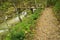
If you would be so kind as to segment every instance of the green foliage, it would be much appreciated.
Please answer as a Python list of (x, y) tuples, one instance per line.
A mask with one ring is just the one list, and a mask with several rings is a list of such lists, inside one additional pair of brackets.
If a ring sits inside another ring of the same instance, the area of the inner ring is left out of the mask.
[(54, 6), (55, 5), (57, 0), (47, 0), (47, 6)]
[(60, 20), (60, 1), (57, 1), (54, 7), (54, 11), (56, 16), (59, 22)]
[(10, 7), (11, 7), (12, 4), (9, 2), (5, 2), (1, 4), (3, 5), (0, 6), (0, 10), (4, 10), (5, 11)]
[(59, 13), (60, 11), (60, 1), (58, 1), (57, 3), (56, 1), (55, 7), (54, 7), (56, 12)]
[[(16, 28), (12, 28), (10, 33), (9, 34), (11, 35), (7, 36), (6, 40), (10, 39), (11, 40), (23, 40), (27, 37), (25, 36), (29, 34), (31, 35), (32, 34), (31, 27), (32, 29), (36, 26), (32, 26), (35, 25), (35, 21), (38, 17), (42, 9), (38, 8), (40, 9), (38, 9), (32, 14), (25, 18), (24, 19), (21, 23), (19, 23), (14, 26)], [(9, 37), (9, 38), (8, 39), (8, 37)]]

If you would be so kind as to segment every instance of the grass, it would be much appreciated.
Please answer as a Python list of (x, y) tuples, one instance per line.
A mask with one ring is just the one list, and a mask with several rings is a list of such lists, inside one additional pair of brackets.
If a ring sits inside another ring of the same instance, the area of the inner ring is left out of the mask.
[[(6, 40), (22, 40), (27, 39), (25, 38), (29, 36), (25, 36), (29, 34), (30, 35), (34, 34), (33, 33), (31, 29), (33, 29), (35, 26), (36, 19), (41, 15), (40, 13), (42, 9), (40, 8), (38, 9), (34, 12), (35, 13), (28, 15), (30, 16), (25, 17), (22, 22), (17, 24), (14, 26), (12, 27), (15, 27), (11, 29), (8, 35), (10, 35), (6, 37)], [(30, 11), (30, 13), (31, 13), (31, 12)]]
[(54, 9), (55, 14), (59, 22), (60, 20), (60, 1), (57, 1), (53, 9)]

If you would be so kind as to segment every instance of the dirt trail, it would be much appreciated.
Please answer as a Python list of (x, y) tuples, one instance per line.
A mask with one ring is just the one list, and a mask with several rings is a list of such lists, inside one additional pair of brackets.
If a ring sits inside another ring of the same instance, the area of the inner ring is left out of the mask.
[(54, 13), (52, 9), (53, 8), (45, 8), (45, 9), (42, 13), (42, 14), (37, 21), (36, 25), (36, 29), (35, 33), (36, 31), (34, 40), (60, 40), (60, 36), (58, 36), (59, 34), (58, 30), (59, 32), (58, 22), (55, 16), (54, 17)]

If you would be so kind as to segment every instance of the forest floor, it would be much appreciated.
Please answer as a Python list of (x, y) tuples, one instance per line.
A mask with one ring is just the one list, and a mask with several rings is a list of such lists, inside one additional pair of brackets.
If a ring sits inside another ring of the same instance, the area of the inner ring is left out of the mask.
[(58, 36), (60, 31), (59, 30), (58, 22), (56, 17), (55, 16), (52, 8), (45, 8), (45, 9), (42, 13), (42, 14), (37, 20), (35, 32), (36, 32), (34, 36), (34, 40), (60, 40), (60, 36)]

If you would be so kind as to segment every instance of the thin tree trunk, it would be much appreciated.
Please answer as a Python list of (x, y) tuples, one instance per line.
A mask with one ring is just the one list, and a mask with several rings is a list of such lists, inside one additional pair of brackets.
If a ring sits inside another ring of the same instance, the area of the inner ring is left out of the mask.
[(20, 21), (22, 22), (22, 18), (21, 20), (20, 15), (15, 4), (13, 2), (13, 5), (15, 9), (17, 15)]

